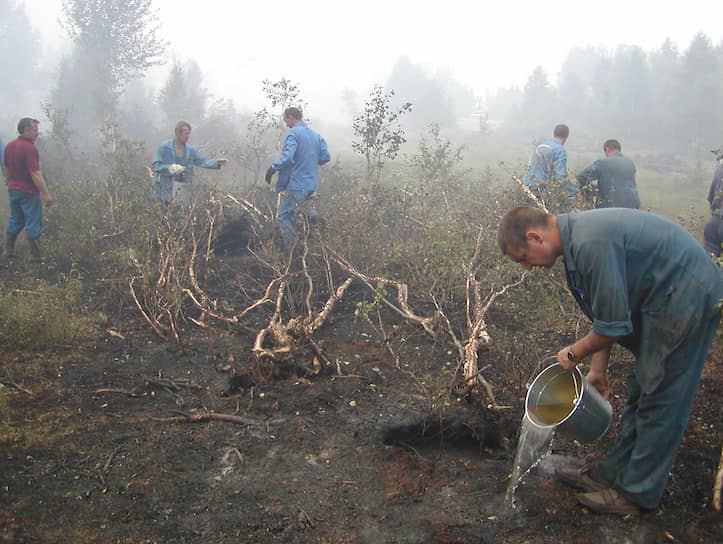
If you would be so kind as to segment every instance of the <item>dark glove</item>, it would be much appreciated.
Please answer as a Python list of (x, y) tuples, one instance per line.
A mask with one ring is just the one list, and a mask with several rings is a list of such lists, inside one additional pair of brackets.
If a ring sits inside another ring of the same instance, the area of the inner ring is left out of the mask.
[(271, 165), (267, 170), (265, 175), (265, 179), (268, 185), (269, 184), (270, 184), (275, 171)]

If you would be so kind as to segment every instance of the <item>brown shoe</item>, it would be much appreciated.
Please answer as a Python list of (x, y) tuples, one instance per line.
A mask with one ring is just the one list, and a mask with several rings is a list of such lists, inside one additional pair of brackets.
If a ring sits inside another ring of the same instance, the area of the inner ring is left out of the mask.
[(583, 467), (564, 466), (556, 468), (555, 472), (556, 477), (559, 481), (576, 488), (581, 489), (587, 492), (594, 492), (609, 488), (611, 484), (609, 483), (596, 480), (590, 475), (591, 467), (589, 466)]
[(621, 495), (616, 489), (609, 488), (601, 491), (578, 494), (576, 497), (578, 501), (596, 513), (608, 513), (625, 515), (630, 514), (640, 514), (641, 508)]

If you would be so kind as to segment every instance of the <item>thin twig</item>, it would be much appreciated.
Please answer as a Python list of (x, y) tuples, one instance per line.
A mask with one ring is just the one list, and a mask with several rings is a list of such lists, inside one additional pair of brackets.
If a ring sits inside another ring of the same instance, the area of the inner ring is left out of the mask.
[(251, 426), (267, 427), (271, 424), (278, 424), (283, 423), (286, 419), (279, 419), (264, 421), (259, 421), (244, 417), (218, 413), (205, 413), (203, 414), (191, 414), (165, 418), (161, 418), (151, 417), (153, 421), (168, 423), (192, 423), (214, 421), (220, 421)]

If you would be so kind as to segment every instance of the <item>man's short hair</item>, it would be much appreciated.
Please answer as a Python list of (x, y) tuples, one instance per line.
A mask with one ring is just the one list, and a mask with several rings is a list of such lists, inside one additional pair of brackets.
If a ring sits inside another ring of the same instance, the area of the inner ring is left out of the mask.
[(536, 207), (523, 207), (514, 208), (508, 211), (502, 219), (498, 232), (498, 243), (503, 254), (507, 254), (509, 250), (516, 251), (528, 247), (527, 233), (529, 229), (537, 227), (544, 227), (549, 225), (550, 220), (553, 216), (541, 209)]
[(182, 120), (177, 123), (174, 130), (174, 134), (179, 134), (183, 128), (187, 127), (190, 130), (192, 130), (191, 124), (187, 122)]
[(301, 120), (303, 119), (303, 117), (301, 109), (297, 107), (289, 107), (285, 109), (284, 113), (284, 117), (289, 116), (293, 117), (294, 119)]
[(567, 139), (569, 135), (569, 127), (564, 124), (559, 124), (554, 127), (553, 136), (557, 138)]
[(36, 119), (25, 117), (20, 120), (17, 126), (18, 134), (23, 134), (27, 128), (31, 127), (34, 124), (39, 124), (39, 121)]
[(602, 148), (609, 150), (621, 151), (621, 145), (618, 140), (612, 139), (608, 140), (604, 142), (604, 147)]

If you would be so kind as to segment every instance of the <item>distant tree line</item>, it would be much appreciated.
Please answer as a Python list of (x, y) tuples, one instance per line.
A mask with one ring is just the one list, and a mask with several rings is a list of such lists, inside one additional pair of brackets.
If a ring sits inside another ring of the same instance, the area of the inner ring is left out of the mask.
[(658, 50), (647, 52), (637, 46), (619, 46), (612, 54), (604, 49), (592, 47), (572, 49), (563, 64), (555, 85), (551, 84), (547, 74), (539, 67), (532, 73), (523, 89), (503, 89), (488, 97), (486, 103), (490, 118), (503, 120), (505, 132), (520, 135), (547, 136), (551, 126), (558, 122), (565, 122), (573, 128), (575, 139), (613, 137), (640, 147), (656, 146), (665, 150), (694, 151), (701, 149), (708, 151), (723, 138), (720, 128), (723, 124), (723, 42), (714, 47), (707, 35), (698, 33), (682, 54), (670, 40), (666, 40)]
[[(472, 89), (458, 82), (447, 67), (431, 73), (405, 56), (398, 58), (383, 88), (393, 91), (392, 110), (397, 110), (409, 102), (413, 107), (403, 121), (411, 136), (424, 133), (431, 123), (447, 131), (460, 127), (460, 119), (480, 119), (479, 128), (526, 143), (549, 136), (551, 127), (561, 121), (571, 126), (574, 143), (597, 148), (604, 137), (615, 137), (628, 146), (686, 153), (706, 152), (721, 144), (720, 127), (723, 123), (723, 41), (715, 46), (707, 36), (699, 32), (682, 53), (669, 39), (650, 53), (637, 46), (622, 45), (612, 52), (600, 47), (572, 48), (553, 81), (541, 67), (534, 69), (523, 88), (502, 88), (484, 97), (476, 96)], [(8, 52), (0, 94), (3, 126), (11, 126), (19, 115), (31, 113), (40, 102), (49, 121), (42, 131), (54, 133), (60, 141), (82, 147), (97, 145), (99, 132), (110, 123), (117, 125), (124, 136), (154, 142), (182, 117), (194, 123), (194, 138), (220, 135), (219, 122), (231, 137), (235, 129), (253, 122), (253, 114), (239, 115), (231, 98), (215, 99), (205, 90), (202, 71), (194, 60), (173, 60), (161, 89), (149, 89), (143, 79), (149, 67), (162, 63), (166, 45), (159, 37), (160, 19), (150, 0), (63, 0), (63, 22), (73, 48), (51, 68), (48, 60), (38, 58), (40, 38), (33, 30), (22, 5), (10, 0), (0, 0), (0, 47)], [(341, 94), (350, 112), (350, 122), (361, 114), (362, 97), (348, 89)]]

